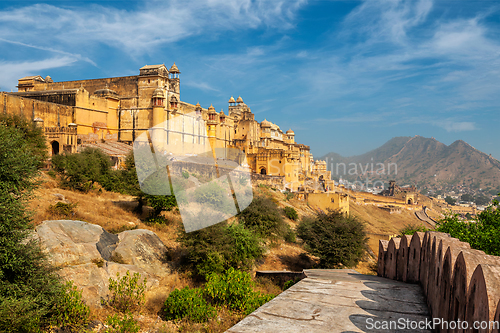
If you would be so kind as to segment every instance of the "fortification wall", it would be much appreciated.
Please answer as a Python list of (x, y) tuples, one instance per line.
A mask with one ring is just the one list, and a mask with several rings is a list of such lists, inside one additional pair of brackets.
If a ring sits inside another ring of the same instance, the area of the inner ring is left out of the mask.
[[(436, 327), (438, 332), (499, 332), (498, 323), (500, 323), (500, 257), (487, 255), (482, 251), (470, 249), (469, 244), (452, 237), (449, 234), (430, 231), (425, 233), (419, 232), (403, 238), (393, 238), (389, 241), (379, 240), (378, 269), (378, 275), (392, 279), (412, 283), (420, 283), (427, 300), (428, 307), (433, 318), (437, 318), (448, 323), (448, 329), (444, 324)], [(488, 323), (488, 328), (475, 330), (471, 329), (474, 322), (483, 322)], [(469, 330), (462, 330), (451, 327), (460, 321), (469, 326)]]

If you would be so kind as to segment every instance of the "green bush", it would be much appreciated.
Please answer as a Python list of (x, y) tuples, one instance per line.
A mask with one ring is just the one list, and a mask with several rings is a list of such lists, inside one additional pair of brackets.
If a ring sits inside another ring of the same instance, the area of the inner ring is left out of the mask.
[(212, 181), (201, 186), (197, 188), (194, 192), (194, 197), (196, 201), (201, 204), (205, 204), (214, 210), (226, 213), (234, 206), (234, 201), (233, 203), (232, 198), (228, 197), (227, 193), (216, 183)]
[(294, 194), (293, 193), (289, 191), (286, 191), (282, 193), (285, 195), (285, 201), (288, 201), (294, 197)]
[(184, 170), (183, 172), (182, 170), (182, 176), (184, 179), (188, 179), (190, 175), (188, 174), (190, 173)]
[(28, 120), (27, 118), (16, 115), (0, 114), (0, 126), (2, 126), (13, 129), (15, 132), (19, 133), (23, 140), (23, 144), (30, 153), (35, 159), (35, 168), (41, 168), (48, 157), (48, 153), (45, 136), (42, 128), (36, 126), (33, 122)]
[(451, 205), (455, 205), (456, 204), (456, 200), (452, 198), (449, 196), (448, 195), (445, 199), (445, 202)]
[(429, 230), (431, 230), (424, 226), (415, 224), (407, 224), (399, 231), (399, 235), (402, 237), (404, 235), (412, 235), (416, 232), (425, 232)]
[(72, 281), (68, 281), (65, 285), (61, 299), (57, 306), (55, 320), (56, 326), (78, 328), (83, 327), (89, 320), (90, 309), (85, 303), (82, 298), (82, 291), (78, 290)]
[(116, 170), (112, 169), (112, 163), (110, 157), (98, 149), (86, 147), (82, 152), (74, 154), (63, 154), (52, 156), (52, 167), (61, 177), (61, 186), (74, 190), (85, 192), (92, 190), (98, 182), (105, 190), (137, 196), (141, 193), (136, 173), (134, 157), (132, 152), (126, 157), (124, 170)]
[(275, 202), (268, 198), (263, 196), (256, 196), (247, 208), (241, 212), (238, 216), (245, 226), (257, 232), (261, 237), (275, 239), (284, 237), (289, 230), (288, 225), (284, 221), (280, 213), (280, 210)]
[(443, 219), (438, 222), (437, 231), (449, 233), (453, 237), (457, 238), (464, 242), (468, 242), (470, 244), (471, 248), (481, 250), (490, 255), (500, 255), (500, 215), (499, 202), (495, 199), (492, 204), (485, 210), (476, 216), (475, 222), (461, 221), (457, 215), (449, 214)]
[(285, 207), (283, 211), (285, 216), (290, 219), (294, 221), (296, 221), (298, 218), (298, 214), (296, 210), (292, 207)]
[(341, 264), (350, 267), (355, 266), (362, 257), (366, 248), (366, 244), (367, 238), (364, 224), (354, 217), (347, 216), (336, 210), (329, 210), (327, 213), (319, 212), (315, 218), (304, 218), (297, 228), (297, 234), (305, 243), (310, 252), (320, 258), (320, 266), (326, 268), (334, 268)]
[(76, 208), (77, 204), (75, 203), (70, 203), (58, 202), (54, 205), (49, 205), (46, 211), (52, 215), (67, 217), (71, 217), (75, 215), (74, 209)]
[(37, 185), (34, 179), (38, 173), (38, 168), (43, 165), (46, 154), (45, 140), (40, 129), (35, 128), (20, 118), (0, 116), (0, 332), (36, 332), (52, 323), (55, 315), (57, 306), (62, 296), (63, 287), (53, 267), (48, 263), (45, 253), (41, 249), (38, 243), (29, 237), (32, 226), (29, 214), (26, 209), (27, 201)]
[(254, 311), (254, 310), (274, 297), (274, 295), (263, 295), (260, 293), (253, 291), (253, 283), (251, 277), (248, 273), (231, 268), (222, 274), (212, 273), (204, 287), (203, 292), (208, 299), (215, 304), (220, 305), (226, 305), (229, 309), (243, 311), (246, 315)]
[(286, 290), (292, 286), (297, 282), (293, 280), (289, 280), (285, 282), (283, 286), (283, 290)]
[(118, 272), (116, 280), (109, 278), (109, 290), (111, 293), (110, 305), (117, 309), (118, 311), (125, 312), (137, 309), (144, 303), (147, 279), (145, 277), (141, 282), (141, 275), (138, 273), (134, 273), (131, 277), (130, 271), (127, 271), (125, 275), (121, 278)]
[(189, 261), (194, 264), (197, 273), (206, 278), (211, 272), (220, 273), (231, 267), (247, 270), (253, 266), (255, 260), (259, 258), (263, 255), (264, 250), (260, 238), (240, 224), (233, 224), (229, 225), (224, 222), (190, 233), (181, 232), (177, 240), (187, 249)]
[(139, 332), (140, 328), (136, 321), (131, 314), (127, 313), (123, 317), (115, 313), (113, 316), (108, 316), (106, 323), (108, 327), (104, 333), (135, 333)]
[(187, 286), (182, 289), (175, 289), (169, 296), (165, 302), (165, 319), (170, 320), (183, 319), (185, 318), (195, 322), (205, 322), (216, 315), (216, 311), (215, 308), (208, 304), (206, 300), (203, 297), (203, 293), (200, 289), (196, 288), (191, 289)]
[(287, 229), (286, 233), (285, 233), (283, 238), (286, 242), (291, 243), (295, 243), (296, 241), (296, 235), (294, 231), (294, 230), (291, 229), (290, 226), (286, 225)]

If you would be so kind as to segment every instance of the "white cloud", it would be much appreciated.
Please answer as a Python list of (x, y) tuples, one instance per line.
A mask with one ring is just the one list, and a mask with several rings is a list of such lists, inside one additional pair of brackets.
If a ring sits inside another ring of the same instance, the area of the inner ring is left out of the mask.
[(457, 122), (449, 120), (445, 121), (436, 123), (436, 125), (443, 128), (448, 132), (457, 132), (468, 131), (472, 131), (477, 129), (475, 123), (473, 122)]
[(77, 58), (65, 56), (67, 57), (57, 57), (36, 61), (12, 62), (0, 61), (0, 78), (0, 88), (9, 89), (17, 85), (17, 80), (22, 77), (37, 74), (40, 70), (67, 66), (77, 61)]
[(65, 49), (69, 47), (77, 49), (100, 43), (122, 48), (131, 53), (142, 54), (157, 45), (176, 41), (194, 35), (215, 33), (219, 31), (253, 28), (265, 26), (275, 29), (288, 29), (292, 27), (295, 13), (305, 2), (301, 0), (263, 1), (237, 0), (173, 1), (143, 1), (140, 11), (132, 11), (97, 5), (86, 7), (70, 7), (66, 8), (45, 4), (41, 4), (0, 11), (0, 34), (3, 38), (41, 46), (48, 46)]

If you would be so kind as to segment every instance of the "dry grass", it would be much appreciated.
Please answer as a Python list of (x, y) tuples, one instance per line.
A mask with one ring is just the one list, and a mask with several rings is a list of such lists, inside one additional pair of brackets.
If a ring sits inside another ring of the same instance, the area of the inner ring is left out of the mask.
[[(133, 211), (137, 205), (134, 197), (103, 191), (101, 193), (93, 192), (85, 194), (58, 188), (57, 182), (44, 173), (41, 177), (42, 184), (29, 204), (29, 208), (34, 212), (33, 219), (36, 226), (45, 220), (61, 218), (49, 212), (48, 207), (59, 202), (76, 203), (75, 215), (69, 218), (84, 221), (102, 226), (106, 231), (115, 232), (137, 228), (150, 230), (156, 233), (169, 250), (169, 260), (179, 263), (185, 253), (176, 240), (178, 232), (182, 229), (182, 222), (178, 210), (163, 213), (168, 224), (146, 224), (140, 221), (148, 214), (147, 209), (141, 217)], [(173, 269), (172, 274), (160, 280), (159, 287), (146, 293), (146, 301), (143, 312), (135, 316), (143, 330), (163, 332), (223, 332), (235, 324), (245, 316), (220, 308), (217, 317), (204, 324), (197, 324), (184, 321), (176, 322), (165, 322), (160, 319), (164, 302), (172, 290), (183, 288), (184, 286), (199, 287), (199, 282), (193, 280), (189, 272), (177, 271)], [(367, 230), (370, 234), (368, 244), (374, 253), (378, 254), (378, 239), (388, 239), (387, 235), (395, 234), (408, 223), (422, 224), (412, 212), (403, 210), (401, 214), (393, 214), (370, 205), (360, 205), (350, 202), (351, 214), (367, 222)], [(306, 254), (302, 245), (280, 241), (271, 245), (267, 254), (256, 266), (256, 270), (279, 270), (298, 271), (314, 267), (319, 263), (319, 258)], [(294, 230), (302, 217), (314, 214), (313, 210), (304, 202), (293, 199), (286, 201), (286, 196), (278, 191), (262, 187), (254, 187), (254, 195), (265, 195), (277, 203), (280, 208), (291, 206), (298, 212), (299, 219), (295, 221), (284, 219)], [(256, 290), (264, 293), (279, 294), (282, 290), (270, 280), (260, 278), (256, 280)], [(360, 273), (374, 274), (376, 259), (368, 255), (356, 268)], [(108, 316), (114, 313), (113, 309), (105, 308), (92, 308), (90, 317), (104, 322)]]

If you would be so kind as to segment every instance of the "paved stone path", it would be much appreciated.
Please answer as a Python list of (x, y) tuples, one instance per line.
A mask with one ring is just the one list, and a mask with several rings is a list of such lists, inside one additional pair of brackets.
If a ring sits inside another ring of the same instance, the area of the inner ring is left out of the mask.
[(375, 276), (360, 274), (353, 270), (304, 270), (307, 277), (279, 295), (271, 301), (258, 309), (227, 331), (231, 333), (270, 332), (276, 333), (287, 332), (313, 333), (336, 332), (348, 333), (355, 332), (431, 332), (431, 330), (420, 329), (414, 325), (421, 325), (422, 329), (426, 322), (431, 321), (424, 297), (419, 284), (409, 284)]

